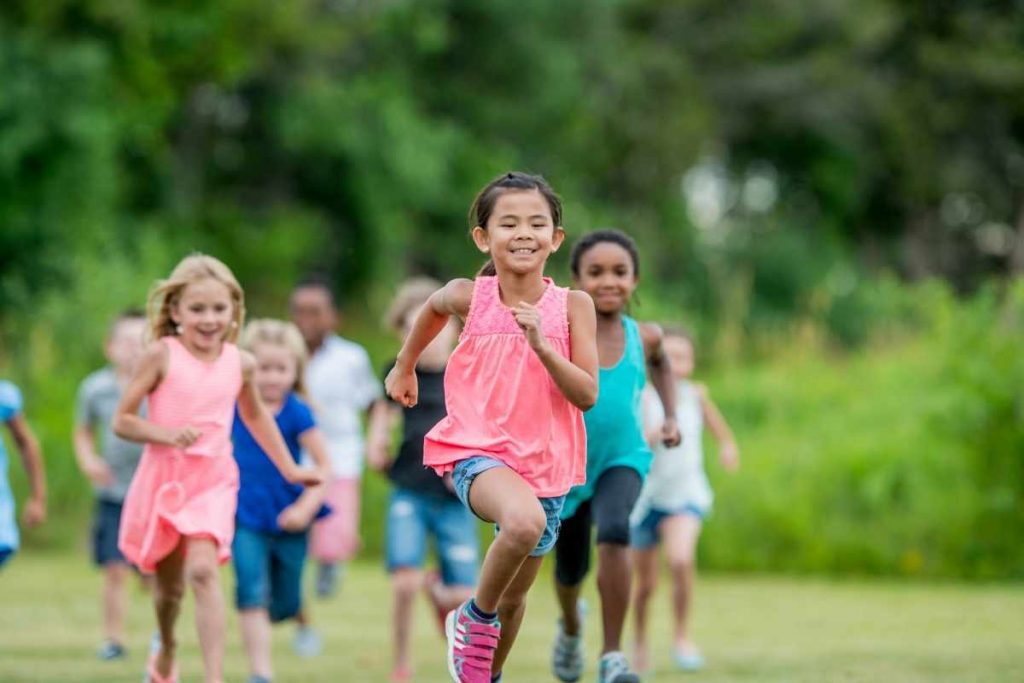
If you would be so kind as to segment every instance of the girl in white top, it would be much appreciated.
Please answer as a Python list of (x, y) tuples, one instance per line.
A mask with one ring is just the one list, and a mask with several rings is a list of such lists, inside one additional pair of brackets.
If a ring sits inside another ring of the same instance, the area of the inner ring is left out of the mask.
[(691, 338), (681, 331), (665, 329), (663, 348), (670, 359), (676, 383), (677, 420), (682, 437), (681, 445), (671, 448), (663, 447), (660, 430), (663, 419), (660, 402), (645, 395), (645, 420), (647, 435), (655, 455), (650, 473), (632, 514), (631, 543), (633, 547), (636, 573), (635, 592), (635, 628), (636, 640), (635, 663), (640, 673), (649, 668), (647, 645), (647, 608), (658, 577), (657, 554), (659, 542), (663, 545), (673, 580), (674, 647), (672, 660), (683, 670), (697, 670), (703, 666), (703, 659), (688, 634), (688, 613), (693, 594), (695, 575), (695, 554), (702, 523), (711, 510), (713, 495), (704, 470), (702, 443), (703, 428), (706, 423), (719, 443), (721, 463), (731, 472), (739, 467), (739, 453), (731, 430), (708, 394), (706, 387), (690, 380), (694, 367), (694, 350)]

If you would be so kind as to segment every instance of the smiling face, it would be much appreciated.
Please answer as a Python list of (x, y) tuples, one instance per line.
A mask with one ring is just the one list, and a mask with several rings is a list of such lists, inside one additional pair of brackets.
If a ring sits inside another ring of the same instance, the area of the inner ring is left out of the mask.
[(593, 298), (597, 313), (604, 315), (613, 315), (619, 313), (624, 309), (637, 285), (638, 281), (631, 255), (625, 248), (613, 242), (598, 242), (581, 254), (579, 261), (578, 274), (575, 279), (576, 286), (585, 291)]
[(282, 403), (287, 394), (295, 387), (298, 375), (298, 363), (293, 352), (283, 345), (267, 343), (258, 343), (252, 349), (256, 364), (253, 375), (254, 385), (265, 403), (276, 406)]
[(175, 324), (181, 328), (180, 337), (183, 344), (197, 352), (217, 354), (232, 328), (234, 308), (230, 291), (225, 284), (211, 277), (196, 280), (185, 286), (171, 312), (171, 317)]
[(559, 247), (564, 239), (564, 232), (561, 227), (554, 225), (550, 205), (538, 190), (508, 190), (498, 197), (486, 225), (474, 227), (473, 239), (480, 250), (490, 255), (499, 273), (503, 271), (524, 274), (534, 271), (542, 271), (549, 255)]

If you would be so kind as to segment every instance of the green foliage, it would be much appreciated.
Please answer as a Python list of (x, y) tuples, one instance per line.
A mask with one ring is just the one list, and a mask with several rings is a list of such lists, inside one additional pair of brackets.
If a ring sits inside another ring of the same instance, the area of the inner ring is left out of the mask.
[(1024, 505), (1024, 472), (1020, 457), (1024, 428), (1020, 406), (1024, 364), (1018, 351), (1024, 338), (1022, 288), (1020, 283), (1002, 300), (991, 291), (966, 304), (957, 303), (946, 288), (928, 285), (903, 296), (924, 324), (916, 334), (891, 329), (854, 354), (837, 355), (809, 340), (795, 343), (760, 366), (720, 369), (711, 379), (712, 393), (735, 428), (745, 457), (742, 472), (732, 477), (711, 466), (718, 497), (704, 547), (706, 563), (714, 567), (941, 576), (1024, 577)]

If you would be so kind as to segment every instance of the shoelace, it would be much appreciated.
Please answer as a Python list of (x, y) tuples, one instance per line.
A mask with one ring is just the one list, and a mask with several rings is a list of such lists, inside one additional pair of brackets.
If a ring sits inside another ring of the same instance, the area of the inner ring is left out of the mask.
[(465, 673), (470, 679), (490, 683), (491, 666), (500, 635), (500, 629), (497, 625), (480, 623), (468, 620), (465, 623), (465, 634), (462, 643), (458, 644), (457, 653), (462, 660), (460, 673)]

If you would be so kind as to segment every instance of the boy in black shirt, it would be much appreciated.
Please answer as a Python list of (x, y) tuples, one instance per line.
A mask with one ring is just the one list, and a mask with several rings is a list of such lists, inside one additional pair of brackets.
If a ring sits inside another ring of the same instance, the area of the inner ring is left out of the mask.
[[(425, 587), (441, 624), (446, 614), (472, 596), (477, 579), (479, 544), (476, 520), (451, 489), (448, 481), (423, 465), (423, 440), (426, 433), (445, 416), (444, 369), (456, 341), (457, 331), (449, 324), (424, 351), (416, 368), (419, 390), (417, 406), (404, 409), (394, 402), (380, 401), (371, 413), (367, 454), (370, 467), (386, 472), (393, 485), (387, 517), (387, 566), (392, 578), (394, 601), (393, 624), (395, 649), (392, 681), (411, 680), (410, 649), (413, 600), (421, 586)], [(425, 277), (408, 281), (400, 289), (387, 315), (388, 325), (402, 335), (407, 334), (418, 310), (441, 284)], [(432, 534), (441, 571), (423, 574), (427, 542)], [(396, 457), (390, 458), (391, 430), (398, 419), (402, 419), (402, 439)], [(392, 369), (389, 364), (382, 376)]]

